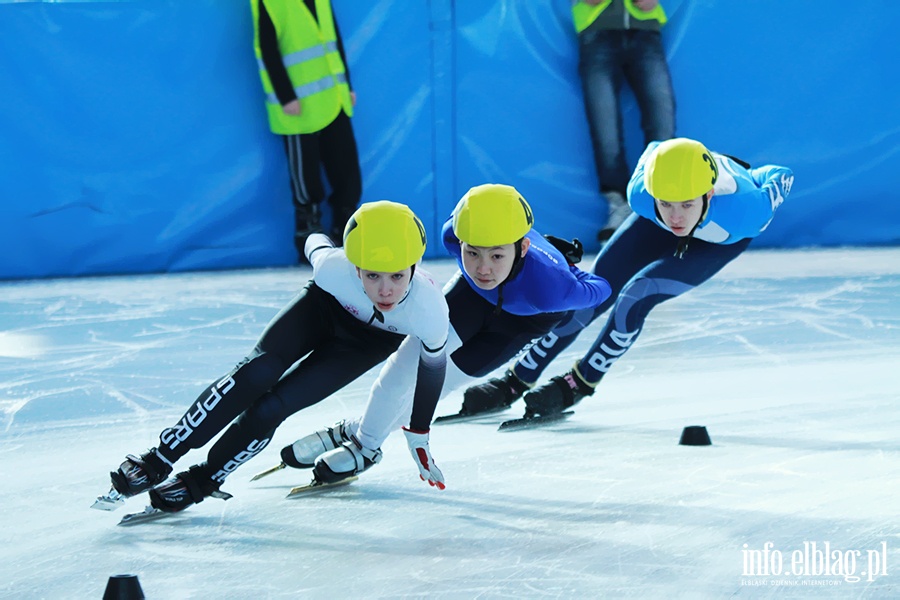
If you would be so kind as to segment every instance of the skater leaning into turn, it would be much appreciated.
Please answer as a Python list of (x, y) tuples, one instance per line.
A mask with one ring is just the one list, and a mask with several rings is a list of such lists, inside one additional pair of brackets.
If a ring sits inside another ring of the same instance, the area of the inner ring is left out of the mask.
[[(313, 278), (295, 298), (269, 323), (251, 354), (201, 394), (177, 424), (161, 432), (159, 446), (138, 457), (131, 454), (111, 476), (113, 489), (107, 499), (114, 504), (149, 489), (151, 506), (165, 512), (177, 512), (210, 496), (228, 498), (219, 488), (227, 476), (266, 447), (276, 427), (289, 416), (328, 397), (386, 359), (406, 337), (415, 351), (407, 355), (416, 385), (412, 429), (428, 428), (447, 369), (445, 351), (448, 329), (448, 309), (440, 288), (417, 264), (424, 254), (426, 241), (423, 224), (406, 205), (385, 201), (363, 205), (350, 217), (344, 232), (344, 249), (335, 248), (329, 238), (322, 234), (310, 235), (304, 250), (313, 267)], [(337, 469), (354, 470), (380, 461), (378, 446), (367, 446), (349, 432), (341, 441), (346, 452), (340, 458), (350, 463), (332, 462)], [(227, 427), (220, 439), (209, 449), (207, 460), (165, 481), (175, 465), (190, 449), (199, 449)]]
[[(546, 334), (571, 310), (596, 308), (610, 295), (610, 286), (603, 278), (585, 272), (570, 264), (580, 259), (580, 246), (557, 238), (546, 238), (532, 228), (533, 216), (530, 206), (516, 189), (508, 185), (486, 184), (471, 188), (460, 201), (442, 231), (444, 247), (457, 259), (460, 270), (444, 287), (451, 323), (447, 352), (450, 357), (442, 397), (476, 377), (481, 377), (505, 364), (527, 343)], [(373, 388), (363, 416), (308, 435), (282, 450), (283, 463), (293, 467), (309, 467), (313, 462), (326, 463), (346, 452), (345, 431), (355, 431), (364, 446), (378, 448), (392, 431), (407, 421), (412, 407), (412, 422), (426, 422), (419, 415), (419, 406), (411, 400), (418, 381), (409, 362), (416, 351), (412, 340), (405, 340), (384, 365)], [(417, 445), (427, 444), (428, 429), (403, 428), (423, 480), (444, 489), (443, 475), (427, 457), (414, 451)], [(480, 412), (481, 408), (464, 403), (460, 415)]]
[(791, 169), (773, 164), (754, 168), (735, 158), (709, 151), (699, 141), (682, 138), (648, 144), (628, 185), (628, 199), (634, 214), (621, 225), (595, 260), (591, 270), (608, 278), (614, 294), (594, 310), (577, 312), (542, 339), (534, 342), (504, 376), (467, 389), (466, 398), (477, 398), (484, 409), (511, 404), (534, 384), (548, 364), (573, 342), (582, 329), (612, 306), (607, 322), (588, 352), (564, 375), (553, 377), (548, 383), (524, 394), (526, 418), (558, 414), (591, 394), (608, 370), (635, 342), (650, 311), (660, 303), (679, 296), (704, 283), (744, 251), (769, 224), (794, 183)]

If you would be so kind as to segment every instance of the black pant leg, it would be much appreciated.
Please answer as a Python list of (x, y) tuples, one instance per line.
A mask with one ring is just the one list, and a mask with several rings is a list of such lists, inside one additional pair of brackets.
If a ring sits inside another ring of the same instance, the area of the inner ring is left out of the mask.
[(362, 180), (357, 146), (350, 118), (342, 110), (333, 122), (320, 132), (319, 143), (322, 164), (332, 190), (328, 200), (332, 210), (332, 223), (331, 234), (336, 243), (342, 238), (344, 227), (359, 204), (362, 193)]
[(321, 173), (321, 155), (319, 145), (319, 133), (318, 133), (289, 135), (283, 136), (289, 171), (295, 222), (295, 234), (294, 239), (299, 258), (303, 260), (306, 239), (313, 233), (322, 232), (320, 204), (325, 194)]
[(590, 269), (591, 272), (606, 279), (611, 287), (612, 293), (602, 304), (591, 311), (587, 309), (574, 313), (556, 329), (529, 346), (513, 367), (514, 373), (524, 381), (533, 383), (538, 380), (546, 367), (577, 339), (582, 330), (613, 306), (626, 283), (640, 270), (660, 257), (673, 254), (677, 245), (677, 237), (647, 219), (633, 214), (619, 227), (598, 255)]
[(715, 244), (695, 239), (682, 259), (667, 253), (643, 268), (631, 278), (620, 292), (604, 327), (593, 344), (579, 363), (579, 371), (591, 383), (597, 383), (634, 343), (642, 331), (647, 316), (659, 304), (682, 295), (708, 280), (738, 256), (749, 246), (751, 239), (747, 238), (732, 244)]
[(269, 391), (250, 406), (210, 449), (206, 464), (202, 466), (209, 476), (220, 483), (235, 469), (265, 448), (277, 427), (291, 415), (324, 399), (341, 389), (384, 360), (398, 348), (404, 336), (369, 327), (350, 315), (332, 298), (327, 304), (322, 318), (332, 322), (331, 334), (325, 338)]
[(445, 295), (448, 303), (451, 324), (463, 344), (451, 354), (450, 358), (459, 369), (468, 375), (477, 377), (485, 375), (509, 361), (528, 343), (552, 330), (566, 313), (545, 313), (527, 316), (514, 315), (505, 311), (495, 314), (495, 306), (477, 294), (463, 278), (459, 277)]
[(159, 451), (172, 464), (192, 449), (200, 448), (207, 443), (245, 409), (274, 386), (291, 366), (331, 333), (328, 321), (322, 318), (321, 302), (326, 293), (310, 282), (295, 298), (276, 315), (263, 332), (253, 352), (228, 373), (209, 386), (198, 397), (175, 426), (167, 428), (161, 432)]

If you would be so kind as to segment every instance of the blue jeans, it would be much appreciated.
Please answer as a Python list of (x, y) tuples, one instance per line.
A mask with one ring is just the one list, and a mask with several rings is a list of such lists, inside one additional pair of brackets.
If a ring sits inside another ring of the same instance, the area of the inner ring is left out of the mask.
[(656, 31), (632, 30), (593, 30), (589, 28), (580, 35), (580, 59), (579, 70), (582, 80), (586, 112), (590, 129), (601, 192), (619, 191), (624, 197), (631, 172), (626, 161), (619, 92), (623, 80), (627, 81), (635, 96), (640, 112), (645, 145), (652, 141), (669, 139), (675, 136), (675, 98), (660, 33)]

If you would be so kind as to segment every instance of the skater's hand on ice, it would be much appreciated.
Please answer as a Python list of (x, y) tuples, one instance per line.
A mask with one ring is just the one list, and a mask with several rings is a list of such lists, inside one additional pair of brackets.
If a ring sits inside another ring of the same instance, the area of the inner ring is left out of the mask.
[(422, 432), (411, 430), (403, 426), (403, 431), (406, 437), (411, 454), (419, 470), (421, 479), (428, 482), (430, 486), (435, 486), (442, 490), (445, 489), (443, 474), (434, 462), (429, 449), (429, 431)]

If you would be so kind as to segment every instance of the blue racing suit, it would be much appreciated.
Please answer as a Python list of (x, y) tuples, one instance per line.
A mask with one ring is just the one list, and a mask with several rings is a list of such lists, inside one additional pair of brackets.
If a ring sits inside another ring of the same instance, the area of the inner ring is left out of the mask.
[(753, 239), (766, 229), (778, 208), (790, 192), (793, 181), (792, 170), (782, 166), (768, 165), (757, 168), (746, 168), (728, 156), (713, 153), (719, 168), (719, 176), (705, 216), (697, 227), (683, 256), (677, 258), (676, 251), (681, 238), (672, 233), (657, 213), (655, 201), (646, 190), (644, 183), (644, 164), (659, 142), (652, 142), (644, 151), (628, 185), (628, 201), (634, 213), (618, 228), (592, 265), (591, 272), (601, 275), (611, 284), (612, 295), (598, 307), (572, 313), (552, 331), (531, 345), (513, 367), (514, 373), (527, 384), (536, 382), (546, 366), (571, 344), (581, 331), (612, 306), (608, 320), (588, 352), (576, 365), (578, 373), (587, 384), (596, 385), (613, 364), (631, 347), (639, 335), (649, 312), (660, 303), (681, 295), (708, 280), (744, 251)]

